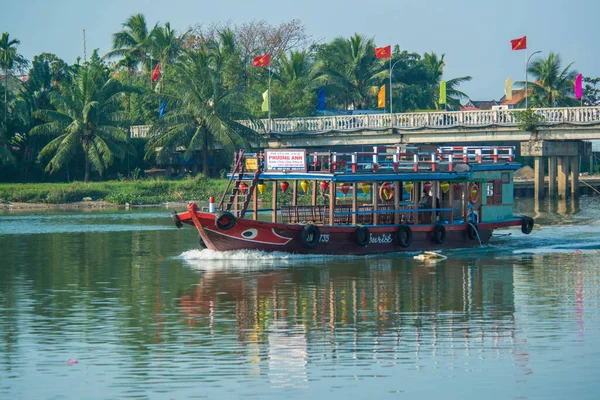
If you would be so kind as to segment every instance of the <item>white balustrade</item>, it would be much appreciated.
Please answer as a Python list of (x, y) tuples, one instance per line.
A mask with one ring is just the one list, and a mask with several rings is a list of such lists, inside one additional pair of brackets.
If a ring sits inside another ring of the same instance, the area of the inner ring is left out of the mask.
[[(313, 117), (278, 118), (272, 119), (269, 127), (269, 119), (238, 121), (243, 125), (261, 133), (315, 133), (333, 131), (377, 130), (394, 128), (400, 130), (404, 129), (433, 128), (472, 127), (496, 125), (501, 126), (517, 126), (516, 113), (523, 110), (514, 109), (506, 110), (450, 111), (386, 114), (341, 115), (335, 116)], [(547, 108), (534, 109), (535, 113), (541, 116), (545, 124), (559, 124), (564, 123), (583, 124), (600, 123), (600, 106), (589, 107)], [(130, 126), (131, 137), (142, 138), (147, 137), (151, 126)]]

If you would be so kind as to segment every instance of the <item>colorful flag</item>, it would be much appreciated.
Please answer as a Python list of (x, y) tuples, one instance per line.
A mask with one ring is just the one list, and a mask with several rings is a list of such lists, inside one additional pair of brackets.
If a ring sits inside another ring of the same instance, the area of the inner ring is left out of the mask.
[(446, 81), (442, 81), (440, 84), (439, 100), (439, 104), (446, 104)]
[(524, 37), (512, 40), (511, 41), (512, 50), (514, 51), (517, 50), (522, 50), (527, 48), (526, 45), (526, 36), (522, 36)]
[(324, 88), (321, 88), (318, 93), (318, 99), (317, 110), (321, 111), (325, 110), (325, 92)]
[(262, 97), (263, 95), (262, 111), (267, 112), (269, 111), (269, 91), (268, 89), (263, 93)]
[(153, 81), (157, 81), (159, 79), (160, 75), (160, 65), (159, 62), (156, 66), (152, 75), (152, 79)]
[(159, 111), (159, 119), (162, 119), (164, 115), (166, 106), (166, 100), (163, 99), (160, 104)]
[(375, 51), (376, 58), (390, 58), (391, 56), (391, 45), (389, 45), (385, 47), (376, 48)]
[(386, 85), (383, 85), (380, 89), (378, 95), (378, 108), (385, 108), (385, 91)]
[(580, 99), (582, 98), (582, 74), (578, 74), (576, 78), (574, 84), (574, 94), (575, 98)]
[(505, 100), (510, 101), (512, 100), (512, 78), (510, 77), (506, 80), (504, 89), (505, 93)]
[(270, 64), (270, 54), (265, 54), (254, 58), (253, 65), (256, 67), (260, 67), (269, 66)]

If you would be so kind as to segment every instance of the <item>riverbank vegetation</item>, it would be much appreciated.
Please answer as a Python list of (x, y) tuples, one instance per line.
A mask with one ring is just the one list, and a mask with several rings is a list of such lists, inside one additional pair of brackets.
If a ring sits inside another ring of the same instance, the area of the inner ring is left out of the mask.
[(153, 179), (147, 179), (132, 181), (80, 182), (64, 183), (38, 183), (34, 184), (10, 183), (0, 183), (0, 203), (27, 203), (60, 204), (85, 201), (103, 201), (114, 204), (153, 205), (168, 202), (206, 201), (213, 195), (218, 201), (227, 184), (227, 179), (207, 179), (202, 177), (190, 178), (177, 180)]
[[(112, 49), (102, 56), (95, 49), (90, 56), (70, 63), (50, 53), (37, 54), (31, 62), (18, 53), (19, 40), (4, 32), (0, 39), (0, 65), (3, 94), (0, 98), (0, 182), (56, 182), (116, 180), (120, 175), (131, 179), (131, 171), (161, 167), (171, 176), (172, 167), (177, 168), (180, 176), (201, 173), (205, 177), (217, 177), (223, 169), (229, 170), (233, 152), (240, 148), (253, 149), (264, 146), (259, 135), (237, 121), (264, 119), (263, 97), (270, 83), (272, 118), (320, 115), (316, 104), (324, 102), (325, 109), (337, 111), (377, 109), (379, 87), (389, 83), (389, 60), (375, 57), (376, 40), (356, 33), (350, 38), (339, 37), (327, 43), (316, 42), (298, 19), (272, 26), (264, 21), (200, 25), (179, 32), (168, 24), (148, 24), (143, 14), (135, 14), (123, 22), (122, 30), (113, 34)], [(394, 112), (439, 109), (437, 96), (443, 78), (447, 84), (448, 109), (456, 110), (469, 95), (459, 90), (460, 84), (470, 80), (471, 76), (444, 77), (445, 57), (432, 52), (419, 54), (395, 45), (391, 52)], [(563, 70), (559, 56), (552, 53), (548, 58), (534, 61), (529, 68), (533, 78), (531, 102), (537, 106), (554, 106), (565, 102), (575, 73), (570, 64)], [(597, 79), (585, 78), (584, 103), (598, 102)], [(130, 127), (136, 125), (152, 126), (147, 138), (131, 138)], [(253, 58), (270, 53), (272, 62), (268, 68), (253, 66)]]

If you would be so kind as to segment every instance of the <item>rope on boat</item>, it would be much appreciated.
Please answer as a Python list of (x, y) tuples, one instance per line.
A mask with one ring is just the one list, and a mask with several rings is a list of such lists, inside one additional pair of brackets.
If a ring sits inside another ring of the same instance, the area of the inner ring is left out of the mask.
[(600, 194), (600, 191), (599, 191), (595, 188), (589, 184), (587, 183), (583, 180), (580, 180), (578, 181), (584, 184), (589, 187), (597, 193)]

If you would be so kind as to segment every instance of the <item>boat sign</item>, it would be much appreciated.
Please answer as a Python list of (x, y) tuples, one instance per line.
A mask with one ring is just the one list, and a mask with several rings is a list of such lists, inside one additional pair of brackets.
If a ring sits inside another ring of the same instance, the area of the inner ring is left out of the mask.
[(306, 161), (306, 154), (305, 150), (265, 150), (265, 168), (267, 172), (286, 172), (290, 171), (297, 172), (307, 172)]

